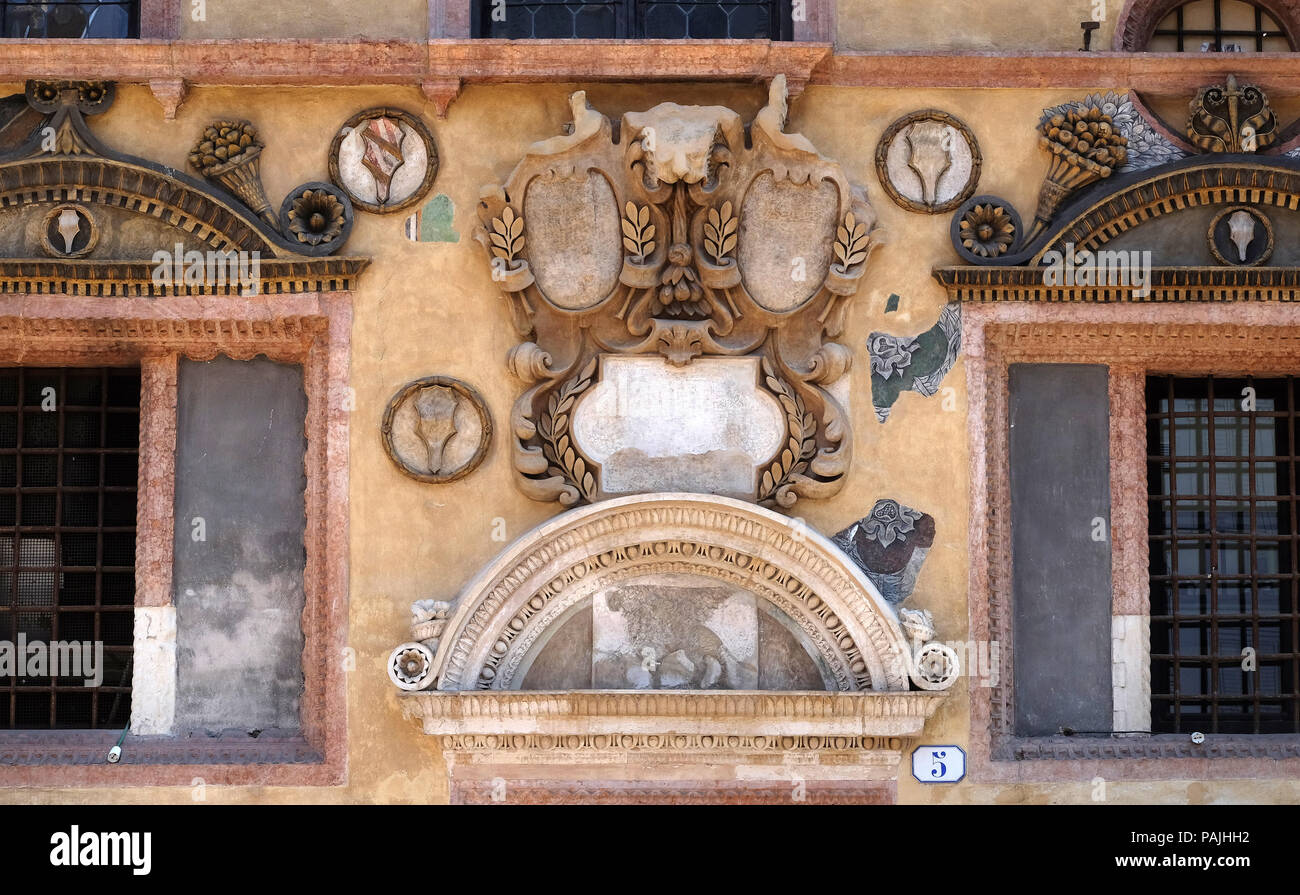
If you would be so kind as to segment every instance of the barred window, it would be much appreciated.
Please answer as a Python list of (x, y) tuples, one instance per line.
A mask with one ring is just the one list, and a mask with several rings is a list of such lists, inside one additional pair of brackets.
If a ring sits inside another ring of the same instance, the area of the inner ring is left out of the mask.
[(3, 26), (3, 36), (7, 38), (83, 38), (118, 39), (139, 37), (140, 7), (139, 0), (48, 0), (44, 2), (25, 2), (21, 0), (0, 0), (0, 22)]
[(0, 650), (7, 650), (7, 667), (0, 666), (0, 729), (123, 728), (129, 721), (135, 585), (134, 577), (139, 430), (140, 373), (132, 368), (0, 368)]
[(1152, 727), (1154, 732), (1300, 733), (1300, 706), (1297, 593), (1297, 457), (1294, 448), (1297, 387), (1294, 378), (1149, 377), (1147, 389), (1151, 593)]
[(1159, 22), (1146, 49), (1155, 52), (1287, 52), (1294, 49), (1291, 37), (1271, 15), (1259, 6), (1242, 0), (1193, 0), (1174, 9)]
[(652, 0), (478, 0), (474, 6), (474, 36), (484, 38), (532, 39), (584, 39), (627, 38), (664, 39), (748, 39), (791, 40), (791, 0), (677, 0), (671, 3)]

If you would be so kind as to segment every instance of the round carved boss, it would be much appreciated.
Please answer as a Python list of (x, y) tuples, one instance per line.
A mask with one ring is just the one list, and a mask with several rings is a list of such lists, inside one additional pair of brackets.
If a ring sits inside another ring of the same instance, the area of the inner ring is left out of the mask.
[(368, 212), (384, 214), (398, 212), (418, 203), (431, 189), (438, 170), (439, 161), (432, 133), (418, 117), (398, 109), (374, 108), (359, 113), (344, 123), (333, 139), (329, 152), (329, 168), (331, 181), (344, 191), (354, 206)]
[(469, 474), (484, 460), (491, 439), (492, 423), (486, 404), (476, 390), (461, 380), (442, 376), (431, 376), (408, 383), (390, 400), (383, 417), (381, 433), (386, 452), (403, 473), (419, 481), (431, 483), (445, 483), (457, 480)]
[(1269, 219), (1255, 208), (1242, 206), (1234, 206), (1219, 212), (1211, 222), (1207, 235), (1210, 252), (1218, 263), (1234, 266), (1257, 266), (1266, 263), (1273, 254), (1275, 244), (1274, 233)]
[(929, 214), (945, 213), (958, 207), (974, 193), (981, 173), (982, 157), (975, 136), (963, 122), (948, 113), (932, 108), (911, 113), (895, 121), (888, 127), (877, 146), (875, 160), (878, 177), (884, 189), (895, 203), (910, 211)]
[(44, 218), (40, 232), (42, 247), (47, 254), (53, 257), (68, 259), (86, 257), (95, 247), (99, 237), (99, 229), (89, 210), (81, 205), (64, 204), (51, 209)]

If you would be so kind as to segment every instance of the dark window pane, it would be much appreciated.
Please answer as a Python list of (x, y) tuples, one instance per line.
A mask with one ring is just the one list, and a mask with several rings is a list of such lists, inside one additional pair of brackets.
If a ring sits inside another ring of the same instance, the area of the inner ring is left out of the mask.
[(1300, 545), (1295, 525), (1296, 497), (1290, 443), (1295, 405), (1295, 379), (1149, 377), (1147, 384), (1148, 455), (1173, 458), (1147, 462), (1151, 581), (1152, 721), (1155, 732), (1256, 733), (1300, 733), (1300, 664), (1294, 594)]
[[(9, 368), (0, 375), (0, 419), (0, 444), (7, 439), (9, 452), (0, 454), (0, 501), (0, 639), (25, 638), (61, 645), (49, 650), (46, 674), (0, 680), (0, 728), (91, 728), (125, 724), (129, 718), (131, 650), (133, 646), (135, 519), (137, 493), (139, 370)], [(85, 687), (82, 658), (98, 649), (117, 678), (103, 681), (115, 691)], [(102, 479), (109, 477), (114, 484), (107, 490)]]

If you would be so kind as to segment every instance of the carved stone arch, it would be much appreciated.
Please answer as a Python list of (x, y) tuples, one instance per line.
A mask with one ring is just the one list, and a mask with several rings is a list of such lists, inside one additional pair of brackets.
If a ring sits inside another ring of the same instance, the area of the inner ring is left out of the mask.
[[(1145, 52), (1157, 26), (1171, 11), (1193, 0), (1127, 0), (1117, 20), (1113, 41), (1113, 48), (1118, 51)], [(1284, 30), (1294, 49), (1300, 37), (1300, 0), (1247, 0), (1272, 16)]]
[(812, 646), (829, 688), (843, 692), (909, 690), (908, 644), (894, 611), (852, 561), (825, 538), (770, 510), (734, 499), (682, 493), (658, 493), (616, 499), (569, 511), (531, 531), (505, 551), (466, 587), (445, 630), (433, 667), (439, 691), (516, 689), (523, 678), (518, 669), (534, 645), (575, 606), (606, 585), (638, 576), (683, 573), (739, 586), (776, 607), (798, 627), (804, 644)]

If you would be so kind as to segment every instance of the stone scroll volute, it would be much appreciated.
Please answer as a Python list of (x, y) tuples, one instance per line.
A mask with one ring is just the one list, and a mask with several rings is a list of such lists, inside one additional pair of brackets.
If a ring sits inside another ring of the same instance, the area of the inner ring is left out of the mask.
[[(805, 137), (785, 133), (785, 79), (776, 78), (766, 105), (747, 128), (732, 109), (664, 104), (624, 116), (618, 128), (574, 92), (570, 133), (534, 143), (504, 184), (484, 187), (476, 237), (488, 252), (492, 279), (505, 294), (521, 342), (509, 353), (508, 368), (527, 384), (510, 414), (516, 482), (530, 498), (570, 505), (644, 490), (710, 491), (787, 508), (800, 497), (827, 497), (842, 487), (852, 452), (851, 423), (833, 385), (847, 374), (852, 353), (834, 340), (878, 239), (874, 211), (837, 163), (823, 158)], [(694, 401), (711, 409), (698, 420), (673, 417)], [(596, 407), (620, 407), (624, 417), (591, 421)], [(726, 467), (725, 486), (713, 473)]]

